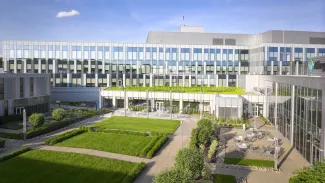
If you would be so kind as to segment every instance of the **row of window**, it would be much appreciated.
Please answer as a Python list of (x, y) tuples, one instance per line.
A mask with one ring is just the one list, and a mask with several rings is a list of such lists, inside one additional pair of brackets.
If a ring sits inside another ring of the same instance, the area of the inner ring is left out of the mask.
[[(296, 60), (300, 61), (303, 60), (303, 48), (296, 48), (292, 49), (291, 47), (280, 47), (280, 60), (283, 61), (291, 61)], [(278, 59), (278, 47), (268, 47), (268, 60), (271, 61), (277, 61)], [(316, 48), (305, 48), (305, 55), (307, 59), (310, 58), (316, 57), (316, 52)], [(318, 54), (317, 56), (324, 56), (325, 54), (325, 48), (318, 48)], [(292, 51), (294, 51), (293, 59), (292, 57)]]

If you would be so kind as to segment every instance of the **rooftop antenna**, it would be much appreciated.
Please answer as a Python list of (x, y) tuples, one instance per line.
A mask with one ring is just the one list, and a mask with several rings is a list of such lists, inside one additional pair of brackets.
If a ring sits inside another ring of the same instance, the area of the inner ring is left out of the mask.
[(182, 16), (182, 25), (185, 26), (184, 20), (184, 16)]

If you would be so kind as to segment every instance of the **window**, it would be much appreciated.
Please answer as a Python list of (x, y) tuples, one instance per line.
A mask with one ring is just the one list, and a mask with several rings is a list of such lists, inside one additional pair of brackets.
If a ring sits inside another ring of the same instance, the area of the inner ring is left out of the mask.
[(291, 61), (291, 48), (289, 47), (280, 47), (280, 61)]
[(303, 49), (301, 48), (294, 48), (294, 59), (295, 61), (299, 61), (303, 59)]
[(181, 48), (181, 53), (180, 58), (181, 56), (180, 60), (190, 60), (190, 48)]
[(269, 59), (267, 60), (272, 61), (277, 61), (278, 57), (278, 47), (270, 47), (268, 48), (269, 54), (269, 58), (268, 56)]
[(306, 56), (307, 60), (308, 58), (312, 58), (315, 57), (315, 48), (306, 48)]
[(325, 48), (319, 48), (318, 51), (318, 56), (325, 56)]
[(193, 60), (202, 60), (202, 49), (200, 48), (194, 48), (193, 51), (193, 58), (194, 56)]

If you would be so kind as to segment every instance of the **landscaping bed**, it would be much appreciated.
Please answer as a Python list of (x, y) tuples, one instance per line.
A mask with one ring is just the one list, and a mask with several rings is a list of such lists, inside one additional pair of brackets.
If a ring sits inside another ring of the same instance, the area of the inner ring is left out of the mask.
[(113, 117), (105, 119), (93, 125), (96, 127), (101, 128), (118, 129), (127, 130), (131, 130), (143, 132), (149, 132), (153, 131), (158, 132), (173, 134), (179, 126), (181, 121), (177, 120), (155, 119), (147, 118), (125, 117), (117, 116), (113, 116)]
[(250, 166), (265, 167), (269, 167), (273, 168), (274, 166), (274, 161), (266, 160), (258, 160), (250, 159), (234, 158), (226, 158), (228, 157), (224, 158), (224, 163), (227, 164), (239, 165), (246, 166)]
[[(55, 140), (61, 137), (65, 139), (55, 144), (57, 146), (69, 147), (91, 149), (103, 151), (134, 156), (140, 156), (150, 158), (154, 157), (153, 156), (166, 141), (167, 135), (157, 136), (135, 135), (121, 133), (101, 132), (82, 132), (78, 131), (68, 132), (59, 136), (54, 138)], [(51, 142), (51, 139), (48, 141)]]
[(83, 183), (93, 182), (100, 183), (104, 183), (108, 182), (113, 183), (132, 183), (145, 167), (145, 163), (136, 163), (117, 160), (81, 154), (71, 153), (40, 150), (32, 150), (6, 160), (0, 163), (1, 180), (0, 182), (13, 183), (19, 182), (30, 183), (40, 182), (53, 183), (70, 183), (74, 182)]
[(217, 174), (216, 176), (215, 174), (214, 181), (216, 183), (236, 183), (237, 181), (236, 182), (236, 177), (231, 175), (229, 175)]
[(23, 125), (19, 123), (23, 123), (20, 121), (16, 121), (18, 122), (8, 122), (0, 124), (0, 128), (14, 130), (18, 130), (23, 128)]

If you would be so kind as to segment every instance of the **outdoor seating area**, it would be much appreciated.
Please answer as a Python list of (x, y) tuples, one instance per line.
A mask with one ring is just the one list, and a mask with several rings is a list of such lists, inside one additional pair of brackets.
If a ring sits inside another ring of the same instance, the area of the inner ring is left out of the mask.
[(284, 152), (285, 152), (285, 148), (281, 146), (282, 144), (282, 139), (274, 137), (276, 135), (269, 131), (261, 130), (253, 128), (247, 129), (249, 130), (244, 131), (240, 129), (233, 128), (220, 134), (225, 140), (226, 145), (220, 150), (225, 151), (225, 157), (234, 158), (254, 159), (267, 160), (274, 160), (276, 154), (280, 159)]

